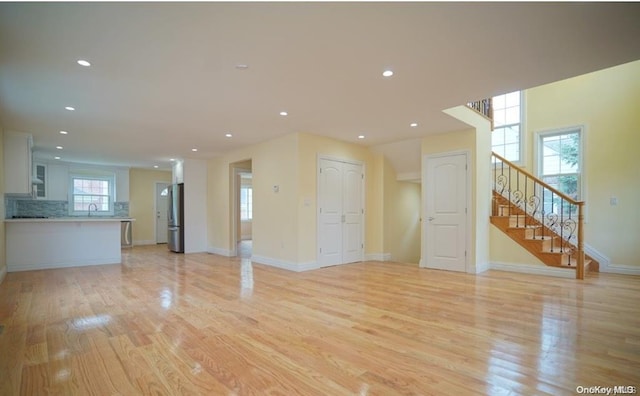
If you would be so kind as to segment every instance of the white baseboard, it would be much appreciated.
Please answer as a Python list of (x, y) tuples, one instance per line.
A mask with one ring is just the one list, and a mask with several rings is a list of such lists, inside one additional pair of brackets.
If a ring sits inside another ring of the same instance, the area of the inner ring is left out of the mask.
[(278, 268), (296, 272), (300, 272), (312, 270), (322, 268), (315, 262), (299, 263), (295, 263), (263, 256), (256, 255), (252, 255), (251, 261), (257, 263), (272, 266)]
[(88, 260), (84, 259), (78, 260), (67, 260), (63, 262), (55, 262), (43, 264), (39, 263), (31, 264), (27, 263), (13, 264), (7, 263), (7, 272), (16, 272), (47, 269), (54, 269), (74, 267), (78, 267), (113, 264), (121, 264), (122, 260), (121, 256), (113, 257), (109, 257), (102, 259)]
[(598, 261), (599, 265), (599, 272), (606, 273), (612, 273), (628, 275), (640, 275), (640, 267), (636, 266), (621, 265), (617, 264), (612, 264), (610, 259), (605, 255), (596, 249), (589, 245), (585, 243), (585, 253), (594, 259)]
[(599, 270), (601, 272), (609, 272), (605, 270), (610, 266), (610, 259), (602, 253), (591, 246), (585, 243), (584, 248), (585, 255), (588, 255), (597, 261), (600, 265)]
[(391, 253), (368, 253), (370, 254), (365, 254), (365, 261), (380, 261), (384, 262), (387, 261), (391, 261)]
[(134, 247), (135, 246), (154, 245), (158, 243), (154, 240), (134, 240), (133, 243)]
[(540, 275), (557, 277), (575, 279), (575, 271), (573, 270), (539, 265), (525, 264), (513, 263), (491, 262), (488, 269), (502, 271), (523, 273), (535, 275)]
[[(490, 269), (491, 269), (491, 267), (490, 263), (481, 263), (480, 265), (476, 264), (473, 270), (474, 271), (466, 271), (466, 273), (474, 273), (476, 274), (484, 272)], [(426, 264), (426, 260), (422, 258), (421, 257), (418, 264), (420, 268), (428, 268)]]
[(601, 264), (599, 270), (601, 272), (620, 274), (627, 275), (635, 275), (640, 276), (640, 267), (614, 264), (609, 263), (605, 266)]
[(233, 253), (231, 250), (214, 247), (209, 247), (207, 250), (208, 253), (215, 254), (227, 257), (232, 257), (232, 253)]
[(476, 264), (474, 273), (478, 274), (486, 271), (490, 269), (491, 268), (491, 264), (487, 262), (484, 263)]

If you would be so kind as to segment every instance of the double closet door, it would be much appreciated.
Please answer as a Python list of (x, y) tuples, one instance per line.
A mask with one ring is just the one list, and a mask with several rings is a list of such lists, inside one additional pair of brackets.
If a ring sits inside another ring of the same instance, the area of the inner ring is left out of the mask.
[(327, 266), (362, 261), (364, 257), (363, 234), (364, 202), (363, 204), (364, 177), (362, 164), (353, 163), (330, 159), (320, 159), (318, 173), (318, 265)]

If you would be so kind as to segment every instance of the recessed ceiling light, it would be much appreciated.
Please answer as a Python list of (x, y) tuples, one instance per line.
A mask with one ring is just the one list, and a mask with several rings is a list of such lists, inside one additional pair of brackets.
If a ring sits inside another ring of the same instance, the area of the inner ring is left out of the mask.
[(74, 111), (75, 109), (75, 108), (70, 106), (66, 106), (65, 109), (69, 111)]
[(63, 146), (56, 146), (56, 149), (61, 150), (63, 149)]
[(169, 161), (173, 162), (176, 160), (174, 158), (170, 158)]
[(61, 130), (59, 133), (63, 135), (67, 135), (69, 133), (67, 131)]
[(410, 126), (413, 127), (417, 127), (418, 125), (418, 124), (414, 122), (415, 123), (411, 123)]
[(390, 70), (386, 70), (382, 73), (384, 77), (389, 77), (393, 76), (394, 72)]
[(229, 138), (233, 136), (232, 135), (231, 133), (227, 133), (226, 135), (225, 133), (225, 137)]
[(157, 168), (156, 169), (160, 167), (158, 165), (154, 165), (153, 168)]
[(358, 139), (363, 139), (366, 137), (364, 135), (360, 135), (359, 134)]
[(281, 111), (279, 114), (282, 116), (286, 116), (289, 114), (285, 111)]
[(92, 64), (86, 60), (81, 59), (77, 61), (78, 64), (82, 66), (88, 67)]
[(243, 70), (248, 69), (249, 66), (246, 64), (238, 64), (234, 67), (237, 69)]
[(58, 156), (55, 156), (54, 159), (59, 160), (62, 158)]
[(196, 148), (192, 148), (191, 150), (192, 152), (196, 152), (199, 150)]

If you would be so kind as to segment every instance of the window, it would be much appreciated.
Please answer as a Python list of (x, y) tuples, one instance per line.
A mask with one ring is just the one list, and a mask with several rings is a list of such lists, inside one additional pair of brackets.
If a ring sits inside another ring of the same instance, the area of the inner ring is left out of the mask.
[[(564, 129), (538, 133), (538, 173), (540, 178), (549, 185), (575, 200), (583, 200), (582, 186), (583, 170), (583, 161), (582, 138), (583, 132), (581, 126)], [(553, 207), (545, 207), (545, 211), (557, 213), (559, 208)], [(545, 197), (547, 202), (552, 203), (551, 196)], [(557, 205), (554, 200), (552, 205)], [(545, 202), (545, 206), (550, 205)]]
[(71, 176), (71, 194), (70, 213), (73, 215), (85, 215), (89, 214), (106, 215), (113, 215), (114, 177), (99, 177), (77, 176)]
[(522, 162), (522, 131), (523, 127), (522, 118), (523, 105), (522, 95), (520, 91), (510, 93), (493, 97), (492, 101), (493, 113), (494, 129), (492, 133), (492, 151), (512, 162)]
[(581, 138), (581, 128), (574, 128), (560, 132), (555, 132), (541, 133), (539, 136), (540, 175), (543, 181), (567, 195), (576, 200), (581, 200), (581, 165), (582, 161)]
[(244, 221), (252, 220), (252, 186), (242, 186), (240, 190), (240, 210), (241, 220)]

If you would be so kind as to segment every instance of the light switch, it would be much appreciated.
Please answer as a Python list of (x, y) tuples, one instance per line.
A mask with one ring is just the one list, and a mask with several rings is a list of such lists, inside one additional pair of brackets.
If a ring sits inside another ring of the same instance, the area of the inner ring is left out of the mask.
[(611, 197), (610, 198), (610, 205), (613, 206), (617, 206), (618, 204), (618, 198), (613, 196)]

